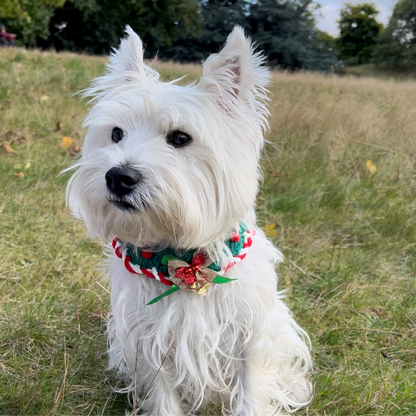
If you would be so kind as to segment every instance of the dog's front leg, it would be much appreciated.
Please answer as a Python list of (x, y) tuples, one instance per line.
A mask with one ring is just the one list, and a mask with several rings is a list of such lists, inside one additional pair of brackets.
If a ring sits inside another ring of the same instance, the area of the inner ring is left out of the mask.
[(259, 354), (251, 356), (246, 352), (246, 357), (240, 371), (233, 388), (233, 391), (223, 411), (224, 416), (265, 416), (270, 414), (269, 405), (269, 400), (265, 386), (267, 382), (262, 365), (262, 359)]
[(179, 398), (177, 392), (171, 387), (172, 383), (169, 382), (168, 376), (161, 371), (159, 371), (155, 377), (151, 387), (146, 391), (145, 396), (142, 398), (144, 401), (141, 408), (142, 412), (139, 415), (158, 416), (181, 416), (185, 413), (181, 410)]

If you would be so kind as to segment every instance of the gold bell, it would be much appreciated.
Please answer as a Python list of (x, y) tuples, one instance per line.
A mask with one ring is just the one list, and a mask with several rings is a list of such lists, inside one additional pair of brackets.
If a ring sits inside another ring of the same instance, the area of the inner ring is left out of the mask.
[(190, 285), (186, 286), (186, 290), (198, 292), (199, 293), (200, 288), (198, 282), (195, 281), (195, 282)]
[(212, 284), (213, 283), (208, 283), (204, 285), (198, 290), (198, 294), (201, 295), (205, 295), (207, 291)]

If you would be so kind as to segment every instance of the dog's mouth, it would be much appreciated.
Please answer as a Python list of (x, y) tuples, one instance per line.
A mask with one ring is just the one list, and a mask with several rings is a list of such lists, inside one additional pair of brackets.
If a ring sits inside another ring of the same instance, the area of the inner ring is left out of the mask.
[(114, 206), (120, 210), (130, 212), (136, 212), (140, 210), (135, 206), (128, 202), (121, 200), (114, 199), (110, 199), (109, 202), (114, 205)]

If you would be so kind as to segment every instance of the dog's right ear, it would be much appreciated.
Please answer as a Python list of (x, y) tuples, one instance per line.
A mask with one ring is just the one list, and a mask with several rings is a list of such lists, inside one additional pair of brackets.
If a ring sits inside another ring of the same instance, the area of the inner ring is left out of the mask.
[(135, 80), (146, 77), (145, 66), (143, 60), (143, 46), (140, 38), (128, 24), (125, 29), (126, 37), (122, 39), (119, 48), (114, 50), (110, 57), (110, 61), (108, 65), (109, 72), (112, 72), (121, 76), (127, 80), (131, 79)]
[(91, 98), (94, 101), (100, 100), (117, 89), (123, 89), (130, 88), (133, 83), (136, 85), (144, 84), (148, 84), (152, 81), (158, 80), (160, 74), (144, 64), (142, 42), (139, 36), (135, 33), (131, 27), (127, 25), (125, 31), (126, 37), (122, 39), (119, 48), (114, 50), (110, 55), (105, 74), (95, 79), (90, 87), (84, 91), (84, 95)]

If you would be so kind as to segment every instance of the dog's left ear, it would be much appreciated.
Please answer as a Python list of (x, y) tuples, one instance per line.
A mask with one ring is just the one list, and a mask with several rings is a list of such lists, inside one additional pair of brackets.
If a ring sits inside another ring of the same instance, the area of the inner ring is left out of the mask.
[(259, 112), (263, 115), (265, 111), (264, 100), (267, 100), (267, 87), (270, 81), (270, 72), (264, 65), (264, 57), (258, 52), (254, 52), (253, 47), (249, 39), (245, 37), (244, 31), (241, 27), (236, 26), (228, 37), (225, 45), (221, 51), (217, 54), (212, 54), (206, 61), (203, 66), (203, 76), (200, 82), (199, 87), (204, 89), (214, 95), (220, 107), (227, 111), (232, 112), (234, 106), (242, 104), (248, 106), (252, 110)]

